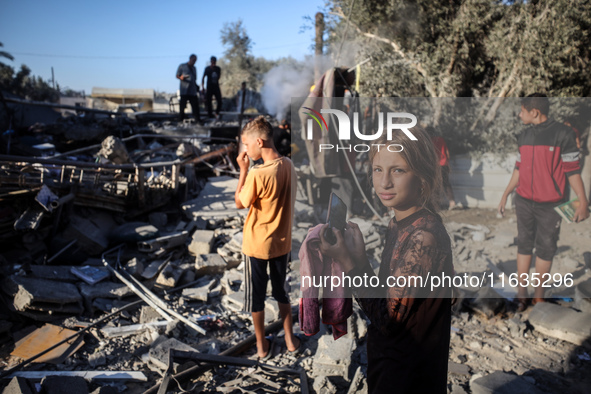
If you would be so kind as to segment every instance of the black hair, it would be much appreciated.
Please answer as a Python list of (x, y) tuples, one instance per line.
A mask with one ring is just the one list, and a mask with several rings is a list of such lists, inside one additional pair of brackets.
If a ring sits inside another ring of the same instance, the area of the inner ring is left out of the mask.
[(521, 105), (528, 111), (535, 109), (539, 110), (542, 115), (548, 116), (550, 104), (548, 98), (545, 94), (541, 93), (535, 93), (521, 99)]

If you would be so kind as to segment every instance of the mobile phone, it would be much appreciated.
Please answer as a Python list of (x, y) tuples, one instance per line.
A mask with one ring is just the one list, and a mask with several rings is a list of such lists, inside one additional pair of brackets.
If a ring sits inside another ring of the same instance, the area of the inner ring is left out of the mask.
[(333, 233), (331, 229), (335, 228), (341, 231), (344, 231), (346, 224), (347, 206), (338, 195), (332, 192), (330, 196), (328, 213), (327, 218), (327, 222), (329, 226), (326, 230), (324, 236), (327, 241), (331, 244), (336, 244), (336, 238)]

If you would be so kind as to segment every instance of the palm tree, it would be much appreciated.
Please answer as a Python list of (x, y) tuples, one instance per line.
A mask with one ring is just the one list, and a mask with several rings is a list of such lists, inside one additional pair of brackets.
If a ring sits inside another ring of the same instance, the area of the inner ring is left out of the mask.
[[(5, 51), (0, 50), (0, 58), (7, 58), (11, 60), (14, 60), (14, 57), (9, 53)], [(1, 41), (0, 44), (0, 48), (4, 46), (3, 45)]]
[[(2, 106), (9, 119), (10, 119), (11, 117), (9, 109), (7, 105), (1, 89), (0, 90), (0, 100), (2, 104)], [(6, 58), (10, 60), (14, 60), (14, 57), (9, 53), (5, 51), (0, 50), (0, 59), (2, 58)], [(8, 127), (10, 127), (11, 123), (8, 119)], [(3, 45), (0, 41), (0, 48), (4, 46)], [(0, 61), (0, 64), (4, 65), (4, 63)]]

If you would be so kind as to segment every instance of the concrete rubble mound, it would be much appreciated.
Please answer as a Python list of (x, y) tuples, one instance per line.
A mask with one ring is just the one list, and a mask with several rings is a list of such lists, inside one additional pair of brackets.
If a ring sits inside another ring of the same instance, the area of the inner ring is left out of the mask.
[[(322, 324), (319, 334), (304, 338), (297, 354), (287, 351), (279, 311), (268, 289), (265, 313), (267, 333), (276, 336), (273, 354), (265, 361), (257, 360), (251, 315), (244, 312), (244, 264), (242, 256), (242, 229), (248, 211), (235, 209), (234, 195), (238, 183), (236, 162), (238, 126), (233, 122), (220, 122), (212, 127), (163, 120), (95, 118), (94, 122), (73, 118), (60, 125), (37, 125), (26, 134), (53, 145), (57, 154), (39, 158), (22, 137), (10, 155), (0, 155), (0, 258), (2, 303), (0, 309), (1, 393), (110, 393), (209, 392), (368, 393), (366, 340), (369, 322), (356, 304), (345, 336), (334, 341), (330, 326)], [(452, 240), (456, 275), (477, 274), (495, 283), (476, 289), (464, 283), (456, 288), (448, 366), (448, 393), (458, 393), (591, 392), (591, 353), (588, 340), (591, 336), (591, 264), (587, 241), (560, 246), (551, 274), (573, 272), (573, 287), (555, 286), (548, 293), (549, 300), (517, 313), (512, 288), (494, 284), (516, 272), (515, 215), (500, 220), (491, 209), (463, 209), (446, 212), (442, 217)], [(324, 221), (327, 213), (310, 204), (316, 185), (310, 183), (310, 168), (293, 157), (299, 175), (292, 250), (288, 279), (295, 323), (300, 292), (299, 249), (310, 228)], [(380, 261), (387, 224), (360, 207), (350, 219), (358, 224), (365, 238), (370, 262), (376, 268)], [(591, 240), (591, 224), (587, 221), (575, 229), (570, 239)], [(217, 127), (227, 134), (214, 138)], [(294, 332), (303, 334), (296, 322)]]

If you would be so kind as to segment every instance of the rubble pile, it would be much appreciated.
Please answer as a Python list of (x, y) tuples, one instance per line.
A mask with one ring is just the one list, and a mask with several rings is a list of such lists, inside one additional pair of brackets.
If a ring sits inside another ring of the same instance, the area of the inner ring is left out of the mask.
[[(247, 211), (235, 209), (234, 198), (237, 182), (231, 156), (235, 148), (231, 144), (214, 143), (210, 136), (177, 136), (180, 129), (194, 130), (191, 124), (179, 127), (164, 121), (150, 123), (149, 130), (129, 137), (110, 135), (94, 145), (52, 158), (25, 157), (0, 160), (0, 230), (2, 282), (1, 288), (0, 335), (1, 386), (5, 393), (33, 393), (42, 388), (46, 393), (266, 392), (367, 393), (366, 319), (355, 303), (353, 316), (348, 320), (348, 334), (335, 341), (328, 325), (321, 325), (320, 333), (303, 339), (301, 348), (296, 353), (287, 352), (277, 305), (269, 296), (265, 311), (266, 333), (275, 336), (273, 352), (267, 361), (257, 360), (251, 317), (243, 311), (242, 229)], [(488, 284), (477, 289), (459, 285), (452, 320), (448, 383), (449, 393), (588, 392), (591, 385), (591, 352), (588, 341), (591, 336), (591, 256), (587, 243), (591, 236), (591, 224), (585, 222), (574, 227), (565, 226), (551, 273), (573, 273), (573, 285), (548, 289), (552, 302), (538, 304), (518, 314), (509, 288)], [(472, 273), (495, 279), (515, 273), (515, 215), (500, 220), (491, 209), (452, 210), (443, 216), (452, 241), (456, 274)], [(300, 283), (298, 251), (309, 230), (327, 216), (311, 206), (300, 182), (295, 210), (292, 258), (288, 274), (295, 323)], [(382, 221), (353, 217), (363, 233), (372, 266), (378, 269), (386, 226)], [(297, 322), (293, 330), (301, 335)]]

